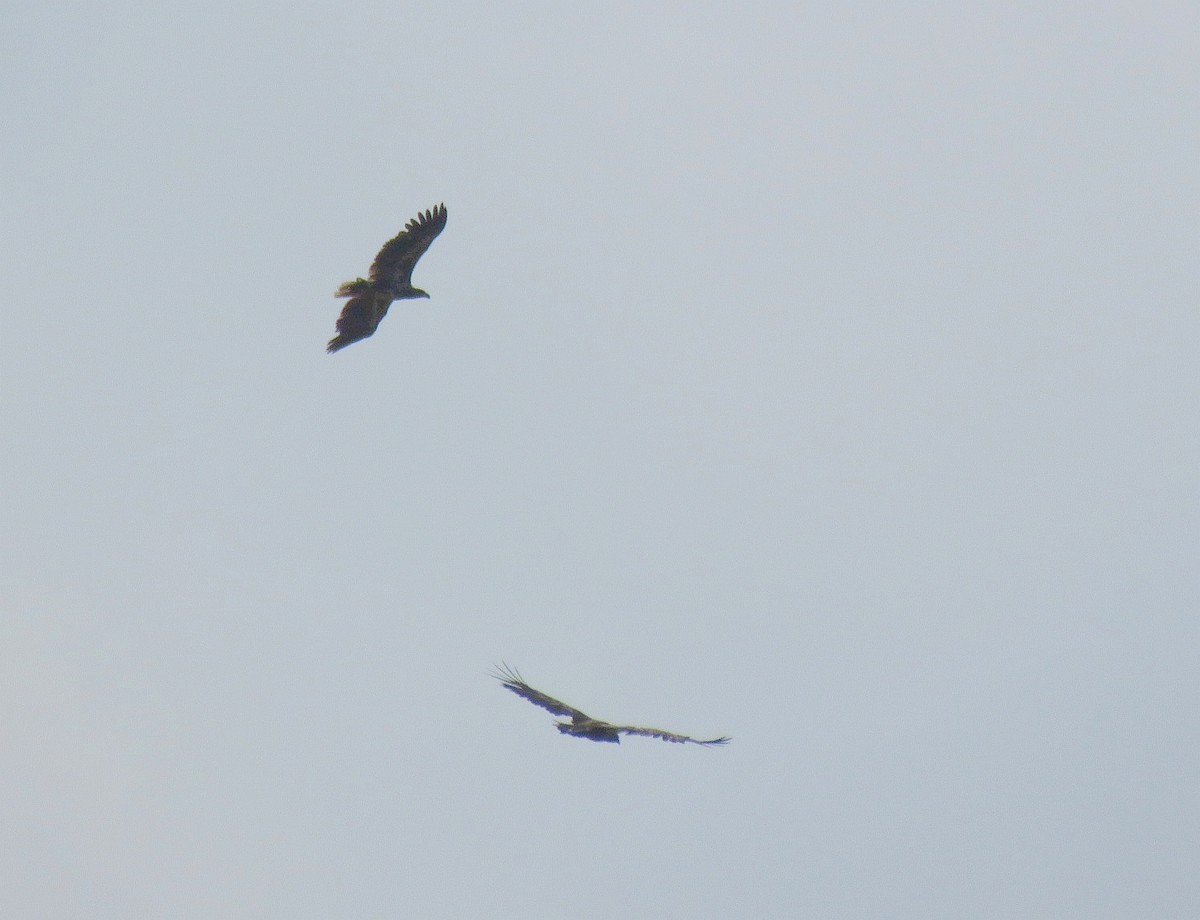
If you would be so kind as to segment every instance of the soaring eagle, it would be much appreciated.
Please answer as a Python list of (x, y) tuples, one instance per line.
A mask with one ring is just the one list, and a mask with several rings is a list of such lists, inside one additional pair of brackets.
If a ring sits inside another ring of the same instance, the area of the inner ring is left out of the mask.
[(408, 222), (403, 230), (380, 249), (369, 271), (369, 279), (360, 278), (343, 283), (334, 296), (351, 298), (344, 307), (336, 323), (337, 335), (327, 344), (327, 352), (332, 353), (373, 334), (394, 300), (429, 297), (426, 292), (412, 286), (411, 277), (415, 264), (446, 225), (447, 213), (443, 203)]
[(676, 743), (689, 742), (702, 745), (723, 745), (731, 739), (724, 736), (708, 740), (699, 740), (691, 737), (654, 728), (612, 724), (592, 718), (581, 711), (565, 704), (529, 686), (518, 672), (502, 665), (493, 675), (506, 688), (525, 699), (555, 715), (570, 716), (571, 720), (554, 723), (561, 733), (596, 741), (620, 743), (620, 734), (642, 735)]

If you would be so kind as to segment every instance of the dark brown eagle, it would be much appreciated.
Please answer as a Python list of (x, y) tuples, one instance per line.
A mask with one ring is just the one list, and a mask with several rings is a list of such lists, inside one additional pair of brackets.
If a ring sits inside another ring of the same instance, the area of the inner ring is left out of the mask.
[(447, 213), (443, 203), (407, 222), (406, 228), (383, 246), (371, 266), (368, 279), (359, 278), (343, 283), (334, 296), (351, 298), (344, 307), (336, 323), (337, 335), (327, 344), (327, 352), (332, 353), (373, 334), (394, 300), (430, 297), (426, 292), (411, 286), (413, 267), (446, 225)]
[(562, 733), (595, 741), (620, 743), (620, 734), (642, 735), (677, 743), (693, 743), (701, 745), (723, 745), (731, 739), (724, 736), (708, 740), (701, 740), (655, 728), (612, 724), (592, 718), (581, 711), (565, 704), (529, 686), (516, 670), (501, 665), (493, 675), (506, 688), (534, 704), (556, 715), (572, 717), (570, 721), (555, 722), (556, 727)]

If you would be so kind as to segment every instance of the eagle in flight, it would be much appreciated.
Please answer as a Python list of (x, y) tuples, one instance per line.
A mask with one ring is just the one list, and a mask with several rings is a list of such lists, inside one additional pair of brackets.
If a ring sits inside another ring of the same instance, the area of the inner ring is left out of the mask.
[(336, 322), (337, 334), (327, 345), (327, 352), (332, 353), (373, 334), (394, 300), (430, 297), (426, 292), (411, 285), (413, 267), (446, 225), (447, 213), (443, 203), (408, 222), (403, 230), (381, 248), (370, 268), (369, 279), (360, 278), (342, 283), (334, 296), (349, 299)]
[(701, 740), (655, 728), (612, 724), (592, 718), (584, 713), (529, 686), (518, 672), (502, 665), (493, 675), (506, 688), (523, 698), (555, 715), (570, 716), (570, 721), (555, 722), (557, 729), (562, 733), (595, 741), (620, 743), (620, 734), (642, 735), (676, 743), (692, 743), (711, 746), (725, 744), (731, 739), (724, 736), (708, 740)]

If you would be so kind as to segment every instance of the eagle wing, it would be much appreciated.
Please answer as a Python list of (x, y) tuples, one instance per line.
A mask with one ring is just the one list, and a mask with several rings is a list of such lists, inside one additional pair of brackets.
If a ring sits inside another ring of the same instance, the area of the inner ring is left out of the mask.
[(337, 335), (327, 343), (327, 352), (333, 353), (355, 342), (370, 336), (374, 333), (387, 312), (391, 302), (390, 299), (378, 297), (373, 289), (367, 289), (353, 295), (343, 308), (336, 322)]
[(383, 246), (377, 255), (370, 269), (369, 276), (372, 281), (381, 282), (392, 289), (408, 289), (411, 285), (411, 276), (415, 265), (446, 225), (447, 213), (443, 203), (434, 208), (421, 213), (407, 223), (405, 229)]
[(529, 686), (515, 669), (511, 669), (506, 665), (502, 665), (493, 676), (500, 680), (503, 686), (518, 695), (534, 704), (551, 712), (552, 714), (571, 717), (573, 721), (593, 721), (584, 713)]
[(710, 746), (727, 744), (731, 739), (725, 736), (707, 740), (696, 739), (685, 735), (669, 732), (656, 728), (633, 726), (612, 726), (615, 730), (621, 733), (651, 737), (674, 743), (691, 743)]

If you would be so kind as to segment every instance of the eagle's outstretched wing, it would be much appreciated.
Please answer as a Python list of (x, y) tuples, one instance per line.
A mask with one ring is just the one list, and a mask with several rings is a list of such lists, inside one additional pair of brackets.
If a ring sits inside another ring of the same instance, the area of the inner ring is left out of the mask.
[(392, 301), (389, 297), (379, 295), (372, 284), (360, 279), (356, 282), (348, 282), (339, 289), (337, 296), (350, 296), (351, 298), (344, 306), (336, 322), (337, 335), (328, 342), (327, 351), (333, 353), (355, 342), (370, 336), (375, 332), (381, 321), (387, 313)]
[(613, 728), (620, 733), (652, 737), (675, 743), (692, 743), (700, 745), (722, 745), (728, 743), (731, 739), (725, 736), (707, 740), (696, 739), (685, 735), (669, 732), (655, 728), (632, 726), (624, 726), (614, 725)]
[(393, 290), (404, 290), (411, 287), (411, 276), (415, 265), (446, 225), (447, 212), (443, 203), (434, 208), (421, 213), (407, 223), (405, 229), (383, 246), (377, 255), (370, 269), (369, 278)]
[(503, 665), (492, 675), (500, 680), (504, 687), (536, 705), (547, 710), (556, 715), (569, 716), (575, 721), (593, 721), (586, 714), (529, 686), (515, 669), (511, 669), (507, 665)]

